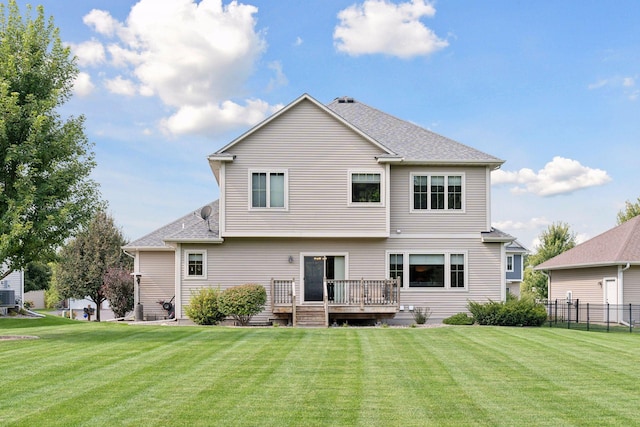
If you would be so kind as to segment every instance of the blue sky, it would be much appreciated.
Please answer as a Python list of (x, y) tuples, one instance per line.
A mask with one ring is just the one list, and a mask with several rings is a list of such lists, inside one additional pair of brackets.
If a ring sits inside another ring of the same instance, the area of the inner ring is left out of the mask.
[[(640, 195), (640, 32), (637, 28), (640, 1), (470, 1), (294, 0), (225, 2), (206, 0), (41, 0), (47, 16), (53, 16), (63, 40), (71, 46), (81, 68), (73, 98), (63, 107), (63, 114), (85, 114), (87, 135), (94, 144), (98, 165), (93, 174), (114, 218), (128, 239), (136, 239), (218, 197), (218, 188), (205, 158), (253, 125), (306, 92), (324, 104), (339, 96), (348, 96), (507, 161), (492, 177), (492, 224), (517, 237), (526, 247), (533, 248), (537, 236), (553, 222), (566, 221), (581, 241), (614, 227), (617, 212)], [(21, 10), (29, 2), (18, 0)]]

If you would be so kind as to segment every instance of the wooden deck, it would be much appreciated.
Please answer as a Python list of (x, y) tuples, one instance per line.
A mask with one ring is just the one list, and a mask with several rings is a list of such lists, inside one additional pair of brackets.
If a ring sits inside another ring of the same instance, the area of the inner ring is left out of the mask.
[(370, 280), (325, 280), (323, 284), (323, 300), (315, 302), (301, 302), (295, 291), (296, 286), (294, 280), (281, 280), (271, 279), (271, 304), (273, 313), (277, 318), (288, 319), (293, 326), (328, 326), (337, 319), (372, 319), (376, 320), (394, 317), (399, 312), (399, 282), (394, 279)]

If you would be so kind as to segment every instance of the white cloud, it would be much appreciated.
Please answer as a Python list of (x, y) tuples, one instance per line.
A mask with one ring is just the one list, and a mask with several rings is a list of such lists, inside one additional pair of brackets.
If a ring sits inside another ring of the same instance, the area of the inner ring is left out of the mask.
[(268, 68), (274, 72), (274, 77), (270, 81), (267, 88), (267, 92), (273, 90), (278, 87), (285, 86), (288, 84), (288, 81), (282, 70), (282, 66), (281, 62), (277, 61), (273, 61), (268, 64)]
[(557, 156), (537, 173), (530, 169), (524, 168), (518, 171), (509, 171), (497, 170), (492, 173), (492, 183), (496, 185), (507, 184), (517, 184), (510, 190), (514, 193), (531, 193), (541, 196), (550, 196), (570, 193), (582, 189), (605, 184), (612, 180), (605, 170), (591, 168), (581, 165), (578, 161)]
[(87, 96), (92, 93), (95, 87), (91, 81), (90, 74), (83, 72), (79, 72), (74, 82), (73, 87), (73, 91), (75, 95), (82, 97)]
[(182, 134), (189, 133), (208, 134), (212, 132), (224, 132), (239, 126), (250, 126), (260, 121), (265, 117), (279, 110), (282, 105), (272, 106), (262, 100), (249, 100), (245, 107), (231, 101), (224, 101), (219, 105), (210, 103), (200, 106), (187, 105), (182, 107), (172, 116), (162, 120), (161, 126), (164, 131), (171, 134)]
[(82, 67), (99, 65), (105, 61), (106, 58), (104, 46), (98, 41), (94, 39), (78, 44), (69, 44), (74, 54), (78, 59), (78, 65)]
[(130, 80), (122, 78), (122, 76), (118, 76), (113, 79), (109, 79), (105, 81), (105, 85), (109, 91), (115, 94), (127, 96), (132, 96), (136, 94), (136, 87), (134, 83)]
[(550, 225), (552, 222), (547, 219), (543, 217), (535, 217), (525, 222), (521, 221), (506, 220), (494, 222), (492, 225), (496, 228), (502, 230), (533, 230)]
[(606, 79), (602, 79), (587, 86), (589, 90), (594, 90), (606, 88), (616, 90), (623, 93), (629, 100), (634, 101), (637, 99), (640, 94), (640, 89), (637, 88), (636, 84), (637, 76), (627, 76), (623, 77), (617, 76)]
[(353, 5), (339, 12), (338, 16), (340, 23), (336, 26), (333, 37), (335, 45), (337, 50), (355, 56), (366, 54), (376, 54), (380, 53), (405, 58), (429, 54), (448, 46), (448, 42), (440, 38), (419, 20), (424, 17), (434, 17), (436, 10), (432, 4), (423, 0), (413, 0), (409, 2), (394, 4), (387, 0), (366, 0), (361, 4)]
[[(158, 96), (164, 104), (174, 110), (175, 114), (162, 120), (164, 130), (177, 133), (202, 133), (205, 129), (212, 134), (240, 123), (244, 124), (250, 119), (235, 117), (242, 111), (251, 118), (250, 126), (265, 118), (264, 113), (270, 110), (269, 106), (257, 108), (255, 100), (233, 101), (244, 93), (244, 85), (254, 71), (257, 62), (267, 47), (261, 32), (256, 29), (256, 7), (235, 1), (223, 5), (221, 0), (141, 0), (133, 6), (127, 19), (122, 23), (116, 20), (107, 11), (92, 10), (83, 21), (101, 35), (112, 37), (114, 41), (107, 46), (111, 66), (118, 67), (120, 76), (106, 82), (112, 92), (130, 96), (134, 93), (144, 96)], [(275, 77), (271, 84), (287, 84), (281, 67), (270, 66), (275, 72)], [(216, 123), (215, 127), (203, 122)], [(202, 114), (211, 114), (205, 118)]]
[(297, 47), (298, 46), (299, 46), (303, 44), (303, 40), (302, 38), (298, 36), (295, 41), (293, 45)]
[(92, 28), (98, 33), (107, 36), (113, 36), (120, 27), (121, 29), (121, 24), (111, 16), (108, 12), (96, 9), (92, 9), (88, 14), (83, 17), (83, 22), (87, 25)]

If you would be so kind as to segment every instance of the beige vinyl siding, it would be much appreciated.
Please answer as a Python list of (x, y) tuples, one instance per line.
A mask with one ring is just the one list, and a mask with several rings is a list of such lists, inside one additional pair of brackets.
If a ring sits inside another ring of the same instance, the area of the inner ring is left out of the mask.
[[(413, 315), (408, 311), (408, 306), (421, 307), (428, 307), (431, 311), (431, 319), (442, 319), (458, 312), (468, 312), (467, 307), (468, 301), (485, 302), (489, 300), (500, 301), (501, 297), (502, 278), (501, 263), (501, 244), (482, 244), (479, 239), (390, 239), (390, 244), (386, 251), (393, 253), (408, 251), (412, 253), (445, 251), (450, 253), (461, 252), (466, 253), (466, 288), (462, 289), (409, 288), (406, 282), (401, 292), (401, 304), (405, 306), (405, 311), (396, 315), (397, 319), (407, 319)], [(405, 271), (405, 277), (408, 278), (408, 271)]]
[[(345, 236), (381, 235), (387, 232), (387, 214), (384, 197), (381, 204), (369, 204), (365, 206), (349, 206), (350, 173), (362, 170), (380, 173), (384, 183), (385, 177), (385, 167), (377, 163), (376, 157), (382, 153), (381, 149), (364, 139), (355, 132), (309, 102), (305, 101), (276, 119), (268, 126), (261, 128), (228, 150), (236, 158), (225, 166), (225, 205), (226, 219), (223, 237), (238, 235), (322, 236), (327, 234)], [(249, 171), (286, 170), (288, 186), (288, 209), (249, 209)]]
[[(207, 280), (187, 280), (183, 277), (181, 294), (183, 307), (187, 305), (193, 292), (204, 286), (218, 287), (223, 290), (229, 287), (249, 283), (261, 284), (270, 292), (270, 279), (294, 279), (297, 284), (299, 302), (303, 294), (302, 279), (304, 273), (301, 267), (303, 255), (342, 255), (346, 257), (347, 279), (379, 279), (387, 277), (387, 254), (391, 251), (413, 250), (463, 252), (467, 253), (467, 288), (462, 290), (415, 290), (406, 288), (401, 291), (401, 300), (403, 305), (428, 306), (434, 311), (433, 318), (443, 318), (460, 311), (466, 311), (467, 300), (487, 301), (487, 299), (500, 300), (502, 272), (500, 268), (500, 244), (482, 244), (479, 239), (323, 239), (281, 239), (229, 238), (221, 245), (210, 246), (192, 245), (183, 245), (183, 251), (202, 249), (207, 249)], [(270, 297), (264, 312), (254, 318), (257, 322), (266, 321), (271, 317)], [(288, 262), (289, 256), (293, 257), (293, 263)]]
[[(486, 167), (433, 167), (411, 166), (394, 166), (391, 169), (391, 230), (399, 230), (403, 233), (463, 233), (487, 231), (487, 178)], [(464, 211), (450, 210), (431, 210), (413, 211), (412, 174), (437, 175), (454, 175), (459, 174), (464, 176), (463, 188), (464, 204)]]
[(640, 304), (640, 266), (632, 266), (627, 270), (623, 272), (624, 282), (623, 287), (624, 285), (623, 293), (624, 291), (624, 304)]
[(604, 294), (602, 286), (603, 279), (606, 277), (618, 278), (618, 269), (616, 265), (611, 267), (583, 268), (578, 269), (556, 270), (549, 272), (550, 278), (549, 301), (562, 300), (566, 300), (567, 291), (571, 291), (573, 300), (579, 299), (580, 303), (603, 304), (604, 300)]
[(174, 296), (175, 288), (175, 277), (174, 260), (175, 254), (173, 251), (167, 252), (149, 252), (139, 252), (139, 270), (142, 274), (140, 286), (140, 301), (143, 306), (143, 314), (147, 320), (162, 319), (168, 314), (157, 301), (164, 300), (168, 301)]

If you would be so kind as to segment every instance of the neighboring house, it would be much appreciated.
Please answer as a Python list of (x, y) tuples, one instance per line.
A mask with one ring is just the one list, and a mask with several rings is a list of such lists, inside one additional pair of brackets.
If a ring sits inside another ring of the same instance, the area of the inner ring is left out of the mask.
[(0, 281), (0, 306), (22, 306), (24, 289), (24, 272), (20, 270), (18, 271), (14, 271)]
[(268, 293), (267, 307), (254, 321), (267, 322), (276, 319), (293, 324), (321, 324), (362, 319), (409, 323), (413, 321), (412, 311), (419, 307), (429, 307), (432, 319), (441, 319), (467, 310), (467, 302), (506, 299), (505, 245), (515, 238), (491, 227), (491, 171), (499, 167), (504, 161), (348, 98), (338, 98), (326, 106), (305, 94), (207, 158), (221, 191), (219, 199), (125, 246), (124, 250), (135, 257), (136, 303), (142, 304), (145, 320), (167, 317), (159, 301), (172, 301), (177, 319), (183, 319), (192, 293), (203, 287), (226, 288), (246, 283), (264, 284)]
[(520, 287), (524, 278), (524, 258), (528, 251), (521, 243), (516, 240), (506, 244), (506, 285), (507, 291), (516, 297), (520, 297)]
[[(549, 291), (549, 300), (575, 301), (579, 300), (580, 304), (608, 304), (617, 305), (640, 304), (640, 215), (583, 243), (535, 267), (535, 269), (545, 272), (548, 276)], [(623, 320), (621, 316), (609, 319), (616, 322)], [(617, 316), (618, 311), (614, 310), (611, 315)]]

